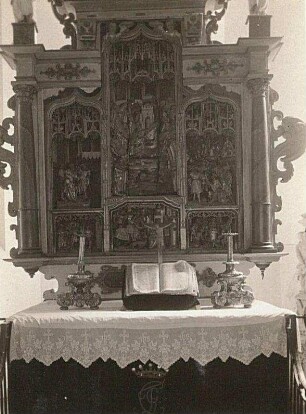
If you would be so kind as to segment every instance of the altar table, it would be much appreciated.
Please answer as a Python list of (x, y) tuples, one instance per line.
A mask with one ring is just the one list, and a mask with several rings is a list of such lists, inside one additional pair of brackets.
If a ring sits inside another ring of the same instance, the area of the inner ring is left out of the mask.
[(166, 370), (179, 359), (187, 360), (191, 358), (203, 366), (218, 357), (224, 362), (230, 357), (248, 365), (258, 355), (269, 356), (273, 353), (286, 357), (286, 346), (285, 315), (290, 311), (256, 300), (251, 308), (237, 308), (217, 309), (203, 305), (198, 309), (179, 311), (123, 311), (121, 301), (104, 302), (98, 310), (81, 309), (61, 311), (55, 301), (48, 301), (16, 314), (12, 317), (13, 325), (11, 343), (11, 360), (24, 359), (27, 363), (34, 359), (46, 365), (50, 365), (61, 358), (65, 361), (73, 359), (86, 368), (100, 358), (105, 361), (112, 358), (122, 369), (134, 361), (151, 361)]
[[(77, 309), (61, 311), (55, 301), (48, 301), (18, 313), (12, 317), (13, 325), (11, 340), (10, 401), (11, 414), (59, 414), (136, 413), (233, 413), (285, 413), (287, 384), (285, 315), (291, 312), (260, 301), (255, 301), (251, 309), (239, 308), (214, 309), (202, 300), (200, 309), (181, 311), (129, 311), (123, 310), (121, 301), (103, 302), (99, 310)], [(134, 370), (149, 360), (164, 370), (164, 377), (153, 380), (137, 377)]]

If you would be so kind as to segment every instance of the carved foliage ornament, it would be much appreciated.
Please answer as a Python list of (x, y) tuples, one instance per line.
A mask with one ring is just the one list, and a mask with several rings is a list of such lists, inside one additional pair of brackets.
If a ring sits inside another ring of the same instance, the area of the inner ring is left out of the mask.
[(213, 59), (204, 59), (200, 62), (197, 62), (192, 65), (187, 67), (187, 70), (193, 71), (197, 74), (201, 74), (207, 75), (211, 74), (214, 76), (219, 76), (222, 74), (226, 75), (230, 72), (234, 73), (238, 67), (244, 67), (244, 62), (227, 59), (211, 58)]
[(266, 96), (267, 93), (269, 89), (269, 84), (272, 77), (273, 76), (268, 76), (270, 77), (262, 78), (258, 78), (250, 79), (247, 83), (247, 85), (250, 91), (254, 97), (265, 96)]
[(55, 79), (59, 80), (63, 78), (65, 80), (72, 80), (73, 78), (77, 79), (84, 78), (88, 77), (90, 73), (95, 73), (95, 70), (91, 69), (87, 66), (82, 66), (79, 64), (66, 63), (63, 65), (57, 64), (54, 66), (49, 67), (46, 71), (41, 71), (40, 74), (46, 76), (50, 79)]

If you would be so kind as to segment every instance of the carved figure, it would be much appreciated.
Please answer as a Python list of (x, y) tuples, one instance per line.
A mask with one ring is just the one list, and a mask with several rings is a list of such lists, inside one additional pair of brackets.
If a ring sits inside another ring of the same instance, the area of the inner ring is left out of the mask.
[(13, 8), (13, 11), (16, 22), (20, 23), (23, 22), (28, 23), (32, 23), (34, 22), (33, 17), (33, 0), (11, 0), (11, 4)]
[(76, 170), (72, 164), (65, 170), (60, 170), (58, 175), (62, 178), (63, 182), (62, 186), (61, 199), (74, 202), (80, 199), (87, 201), (88, 199), (88, 190), (90, 183), (90, 177), (91, 171), (86, 169), (86, 168), (83, 164)]
[(77, 176), (75, 171), (73, 171), (72, 167), (68, 167), (64, 172), (64, 181), (62, 194), (62, 198), (63, 200), (76, 201), (77, 197), (77, 191), (76, 180)]
[(250, 15), (266, 15), (266, 10), (268, 6), (269, 2), (269, 0), (249, 0), (249, 11)]
[(81, 166), (78, 172), (78, 195), (82, 196), (83, 198), (87, 199), (87, 195), (88, 189), (90, 182), (90, 176), (91, 172), (90, 170), (86, 170), (84, 165), (81, 165)]
[(191, 193), (194, 201), (197, 199), (200, 203), (201, 199), (202, 187), (202, 174), (198, 171), (194, 171), (190, 173), (191, 181)]

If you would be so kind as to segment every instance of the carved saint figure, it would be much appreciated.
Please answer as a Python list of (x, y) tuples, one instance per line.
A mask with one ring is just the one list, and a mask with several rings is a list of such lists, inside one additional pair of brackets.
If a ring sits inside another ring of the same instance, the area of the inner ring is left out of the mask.
[(11, 4), (13, 8), (13, 11), (16, 22), (34, 23), (33, 22), (33, 0), (11, 0)]
[(86, 169), (85, 165), (81, 165), (77, 170), (73, 165), (69, 165), (65, 170), (59, 170), (59, 176), (62, 180), (62, 186), (61, 199), (64, 200), (75, 202), (80, 199), (84, 201), (88, 201), (88, 190), (90, 183), (90, 177), (91, 171)]
[(249, 11), (250, 15), (266, 15), (266, 10), (268, 6), (269, 2), (269, 0), (249, 0)]
[(62, 198), (63, 200), (76, 201), (77, 197), (77, 193), (76, 178), (76, 173), (72, 168), (68, 167), (64, 172), (64, 183), (63, 187)]
[(90, 177), (91, 171), (86, 169), (84, 165), (82, 165), (79, 170), (78, 173), (78, 195), (84, 197), (82, 198), (87, 199), (87, 193), (90, 182)]
[(191, 192), (194, 202), (197, 198), (198, 203), (199, 202), (201, 201), (202, 185), (202, 174), (198, 171), (194, 171), (190, 173), (191, 181)]

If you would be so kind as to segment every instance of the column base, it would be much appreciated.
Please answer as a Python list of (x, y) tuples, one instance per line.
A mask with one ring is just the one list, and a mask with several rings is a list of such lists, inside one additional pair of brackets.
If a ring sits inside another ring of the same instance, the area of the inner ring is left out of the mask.
[(250, 247), (249, 252), (254, 253), (274, 253), (278, 252), (278, 249), (271, 243), (263, 243), (261, 244), (255, 244)]

